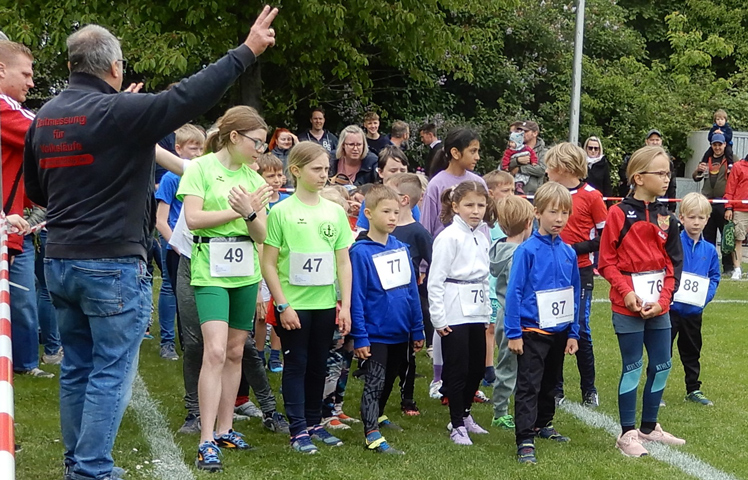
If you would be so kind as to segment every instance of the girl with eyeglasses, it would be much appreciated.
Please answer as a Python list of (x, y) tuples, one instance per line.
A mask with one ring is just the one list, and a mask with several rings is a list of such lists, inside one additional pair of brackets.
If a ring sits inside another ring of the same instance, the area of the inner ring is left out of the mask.
[[(671, 325), (669, 311), (672, 297), (679, 284), (683, 263), (683, 252), (677, 220), (657, 198), (665, 195), (671, 178), (669, 158), (665, 150), (657, 146), (649, 146), (637, 150), (630, 158), (626, 172), (630, 188), (629, 194), (622, 202), (611, 207), (601, 238), (599, 268), (600, 274), (611, 284), (610, 295), (614, 330), (617, 336), (623, 364), (618, 397), (619, 414), (622, 431), (615, 445), (625, 456), (638, 457), (649, 455), (643, 443), (656, 442), (672, 445), (684, 445), (685, 441), (664, 431), (657, 421), (660, 404), (671, 365)], [(637, 391), (642, 370), (644, 346), (648, 355), (640, 428), (636, 430)]]
[(378, 157), (369, 150), (363, 130), (355, 125), (349, 125), (341, 132), (337, 150), (335, 156), (330, 162), (329, 174), (332, 183), (353, 185), (358, 186), (370, 183), (376, 183), (377, 179), (376, 169), (378, 164)]
[(210, 153), (193, 161), (180, 182), (177, 198), (183, 201), (186, 222), (194, 237), (191, 259), (191, 277), (204, 345), (202, 364), (198, 384), (198, 394), (201, 424), (201, 435), (196, 464), (199, 469), (211, 471), (221, 470), (220, 448), (247, 450), (251, 448), (242, 435), (232, 429), (234, 407), (241, 376), (241, 363), (248, 332), (252, 330), (261, 276), (258, 252), (267, 234), (265, 206), (273, 189), (250, 166), (266, 149), (267, 126), (256, 110), (245, 106), (230, 108), (217, 122), (215, 130), (208, 136), (206, 151)]
[(610, 164), (603, 152), (603, 147), (600, 139), (595, 136), (590, 136), (584, 143), (584, 149), (587, 157), (588, 173), (586, 182), (594, 188), (602, 193), (603, 197), (613, 197), (613, 191), (610, 173)]

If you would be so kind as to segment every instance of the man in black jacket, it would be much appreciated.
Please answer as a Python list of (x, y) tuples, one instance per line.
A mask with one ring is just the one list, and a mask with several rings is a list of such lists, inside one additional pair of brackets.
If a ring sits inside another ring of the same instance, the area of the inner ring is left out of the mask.
[(49, 292), (56, 309), (65, 359), (60, 378), (60, 416), (65, 453), (66, 479), (78, 480), (114, 478), (111, 452), (137, 369), (138, 351), (150, 316), (151, 290), (145, 265), (150, 234), (150, 207), (153, 196), (154, 148), (161, 138), (210, 109), (249, 65), (276, 39), (270, 25), (278, 11), (265, 6), (244, 43), (207, 68), (160, 94), (119, 93), (123, 79), (124, 62), (119, 42), (107, 29), (90, 24), (67, 38), (70, 74), (69, 88), (41, 108), (27, 135), (24, 157), (26, 190), (31, 201), (48, 208), (48, 236), (45, 269)]

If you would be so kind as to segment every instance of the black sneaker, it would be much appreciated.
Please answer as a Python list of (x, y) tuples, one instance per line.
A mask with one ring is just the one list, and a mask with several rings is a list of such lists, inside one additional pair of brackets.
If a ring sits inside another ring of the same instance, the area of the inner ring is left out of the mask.
[(547, 439), (562, 443), (570, 442), (570, 438), (562, 435), (555, 429), (551, 423), (546, 426), (535, 430), (536, 432), (536, 436), (540, 438)]
[(206, 441), (199, 445), (196, 463), (196, 467), (201, 470), (212, 472), (222, 472), (221, 451), (217, 444), (213, 442)]
[(252, 450), (254, 447), (245, 441), (242, 434), (231, 429), (227, 433), (219, 436), (214, 436), (215, 442), (219, 447), (237, 450)]
[(591, 391), (583, 394), (583, 399), (582, 406), (587, 408), (594, 409), (599, 406), (599, 398), (597, 392)]
[(263, 418), (263, 426), (267, 429), (275, 433), (290, 434), (289, 425), (284, 415), (277, 411)]
[(178, 431), (178, 433), (187, 434), (200, 433), (201, 426), (200, 423), (200, 417), (197, 415), (191, 413), (186, 416), (183, 424)]
[(526, 464), (536, 464), (537, 460), (535, 454), (535, 448), (534, 443), (530, 442), (524, 442), (518, 445), (517, 452), (517, 459), (519, 463)]

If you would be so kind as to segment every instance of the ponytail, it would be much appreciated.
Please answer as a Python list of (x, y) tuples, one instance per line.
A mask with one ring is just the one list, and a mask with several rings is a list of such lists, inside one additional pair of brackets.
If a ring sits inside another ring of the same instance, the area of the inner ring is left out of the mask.
[(453, 204), (459, 204), (462, 199), (470, 192), (474, 192), (486, 198), (486, 210), (484, 214), (483, 221), (491, 227), (497, 223), (498, 214), (495, 201), (489, 195), (485, 187), (482, 183), (474, 181), (464, 181), (458, 185), (449, 188), (444, 191), (441, 197), (441, 206), (440, 221), (445, 225), (449, 225), (453, 220), (456, 214), (453, 209)]

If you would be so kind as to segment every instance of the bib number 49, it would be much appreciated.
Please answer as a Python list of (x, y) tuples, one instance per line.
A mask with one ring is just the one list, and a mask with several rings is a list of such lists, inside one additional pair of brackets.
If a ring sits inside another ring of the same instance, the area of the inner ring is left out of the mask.
[(241, 263), (244, 258), (244, 253), (242, 248), (229, 248), (223, 258), (230, 263)]

